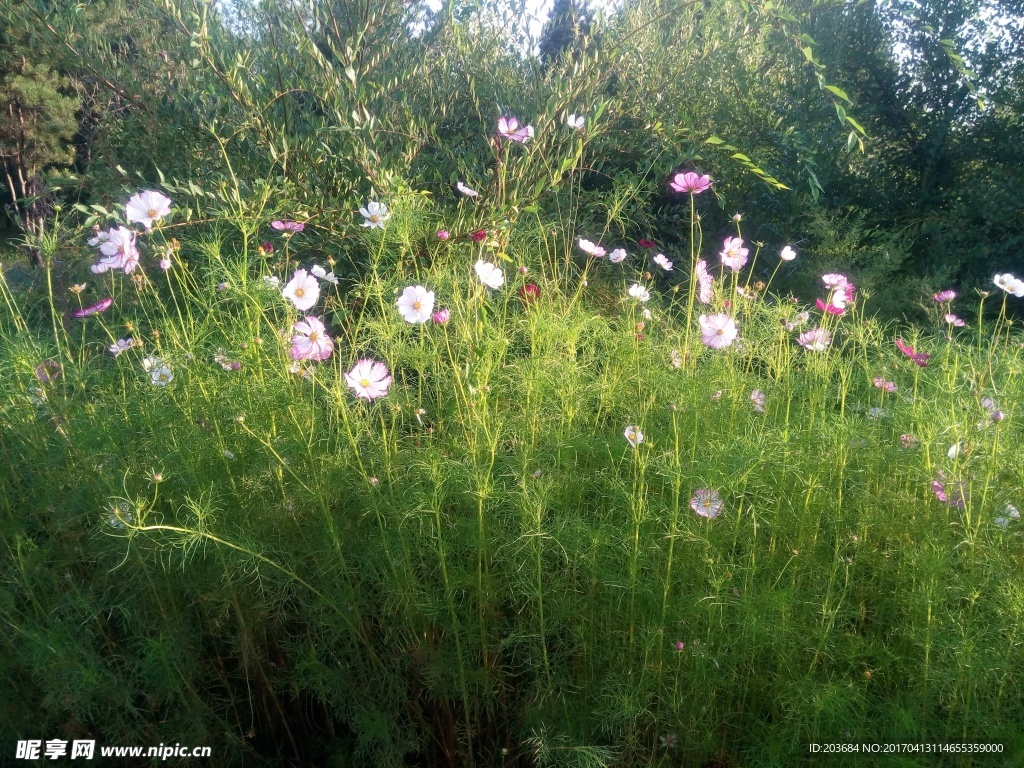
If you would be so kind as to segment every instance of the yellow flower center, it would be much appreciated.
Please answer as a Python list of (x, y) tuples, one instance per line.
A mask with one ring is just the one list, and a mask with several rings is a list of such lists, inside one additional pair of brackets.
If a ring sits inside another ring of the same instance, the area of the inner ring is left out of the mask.
[(154, 209), (151, 209), (147, 210), (147, 217), (150, 218), (154, 218), (158, 217), (158, 212)]
[(413, 306), (413, 309), (419, 311), (421, 308), (421, 302), (417, 301), (415, 301), (412, 306)]
[(364, 388), (368, 388), (369, 387), (371, 382), (368, 378), (364, 378), (359, 381), (360, 386)]
[(372, 214), (369, 218), (369, 222), (376, 223), (380, 221), (380, 217), (376, 214)]
[(318, 340), (319, 336), (318, 332), (314, 331), (312, 331), (309, 335), (309, 342), (314, 343)]
[(723, 335), (724, 333), (724, 329), (720, 328), (716, 331), (717, 336), (718, 335)]
[(304, 289), (300, 288), (296, 288), (295, 293), (296, 297), (300, 298), (304, 296)]

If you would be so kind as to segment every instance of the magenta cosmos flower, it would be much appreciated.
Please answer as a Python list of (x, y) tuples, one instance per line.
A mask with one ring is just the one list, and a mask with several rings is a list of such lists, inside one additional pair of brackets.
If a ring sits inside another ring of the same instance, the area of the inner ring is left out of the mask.
[(952, 301), (956, 298), (957, 294), (954, 290), (944, 290), (943, 291), (933, 294), (933, 299), (938, 303), (947, 303)]
[(499, 118), (497, 128), (498, 135), (508, 140), (520, 143), (524, 143), (529, 139), (534, 137), (534, 129), (532, 125), (528, 125), (521, 127), (518, 118), (503, 116)]
[(296, 322), (293, 326), (294, 333), (291, 338), (292, 345), (290, 353), (292, 360), (311, 360), (322, 361), (327, 359), (332, 355), (333, 341), (326, 333), (326, 329), (321, 320), (316, 317), (309, 316), (303, 321)]
[(700, 315), (699, 320), (704, 344), (715, 349), (720, 349), (730, 346), (738, 335), (738, 330), (734, 320), (725, 313), (710, 315)]
[(819, 310), (828, 314), (835, 315), (841, 315), (845, 314), (845, 308), (839, 306), (831, 299), (827, 304), (820, 299), (816, 299), (816, 305)]
[(447, 308), (443, 308), (433, 313), (432, 318), (433, 323), (437, 325), (446, 325), (450, 320), (450, 310)]
[(743, 246), (743, 240), (738, 237), (730, 237), (725, 240), (723, 250), (720, 254), (722, 263), (734, 271), (739, 271), (746, 263), (749, 250)]
[(304, 230), (304, 224), (302, 223), (289, 220), (276, 220), (271, 222), (271, 227), (275, 230), (290, 234), (300, 232)]
[(710, 188), (712, 182), (709, 176), (705, 175), (699, 175), (693, 171), (677, 174), (670, 183), (670, 187), (676, 192), (683, 193), (699, 194)]
[(919, 367), (927, 367), (930, 355), (923, 353), (917, 353), (912, 346), (906, 344), (900, 338), (896, 338), (895, 343), (902, 353), (913, 360)]
[(797, 340), (800, 345), (811, 351), (824, 351), (831, 343), (831, 334), (826, 329), (817, 328), (801, 333)]
[(724, 503), (719, 494), (716, 490), (702, 488), (694, 491), (694, 495), (691, 499), (690, 504), (691, 508), (699, 515), (708, 519), (713, 519), (721, 515), (724, 508)]
[(103, 312), (110, 308), (113, 302), (113, 298), (107, 298), (87, 307), (72, 312), (72, 316), (76, 318), (82, 318)]
[(437, 238), (440, 240), (448, 240), (451, 234), (446, 230), (439, 230), (437, 233)]
[(393, 380), (385, 364), (368, 359), (361, 359), (345, 376), (346, 384), (355, 392), (357, 397), (370, 401), (387, 395), (387, 391)]

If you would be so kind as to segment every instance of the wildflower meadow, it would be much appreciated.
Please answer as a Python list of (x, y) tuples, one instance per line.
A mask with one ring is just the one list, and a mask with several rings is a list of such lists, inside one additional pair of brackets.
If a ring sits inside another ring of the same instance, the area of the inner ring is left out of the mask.
[[(706, 21), (673, 3), (594, 16), (562, 58), (518, 81), (487, 53), (501, 11), (449, 7), (418, 16), (400, 3), (362, 10), (363, 32), (330, 30), (330, 6), (295, 4), (287, 40), (244, 49), (248, 26), (215, 21), (213, 6), (166, 3), (146, 11), (192, 42), (194, 91), (159, 83), (163, 109), (194, 110), (200, 133), (162, 136), (174, 174), (144, 157), (141, 107), (110, 117), (91, 168), (53, 190), (40, 224), (0, 253), (0, 619), (0, 765), (30, 764), (29, 739), (43, 744), (33, 759), (73, 760), (68, 743), (210, 746), (212, 766), (442, 766), (1011, 766), (1024, 764), (1024, 411), (1024, 269), (991, 268), (982, 280), (936, 272), (902, 300), (914, 317), (875, 306), (889, 288), (870, 263), (837, 255), (767, 200), (796, 195), (774, 162), (716, 149), (725, 141), (690, 124), (672, 139), (602, 78), (624, 76), (659, 24)], [(732, 8), (765, 41), (805, 19)], [(444, 61), (419, 60), (380, 31), (407, 26)], [(199, 757), (99, 757), (98, 765), (196, 765)], [(133, 96), (136, 85), (97, 52), (93, 72)], [(73, 20), (50, 16), (51, 31), (72, 45)], [(607, 166), (626, 148), (637, 155), (633, 173)], [(419, 72), (431, 87), (388, 80), (387, 72)], [(443, 83), (464, 75), (475, 84), (468, 100)], [(854, 120), (847, 152), (872, 136)]]

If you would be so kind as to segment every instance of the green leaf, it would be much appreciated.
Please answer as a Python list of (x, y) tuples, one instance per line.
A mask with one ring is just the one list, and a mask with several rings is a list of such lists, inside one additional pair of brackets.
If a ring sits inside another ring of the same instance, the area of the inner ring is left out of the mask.
[(833, 85), (826, 85), (825, 89), (829, 91), (845, 101), (849, 103), (852, 103), (845, 91), (838, 87)]
[(801, 49), (806, 59), (811, 62), (814, 63), (813, 49), (809, 45)]
[(751, 162), (748, 156), (742, 153), (737, 152), (730, 156), (731, 158), (740, 160), (748, 162)]
[(858, 121), (851, 117), (847, 115), (845, 119), (854, 129), (862, 135), (866, 137), (866, 132), (862, 125)]
[(714, 145), (719, 145), (725, 142), (717, 136), (713, 136), (706, 139), (704, 143)]

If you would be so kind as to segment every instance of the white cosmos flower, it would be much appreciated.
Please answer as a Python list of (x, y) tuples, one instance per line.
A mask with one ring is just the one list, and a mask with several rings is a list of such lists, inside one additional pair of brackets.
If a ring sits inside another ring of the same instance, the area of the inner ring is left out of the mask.
[(581, 115), (570, 114), (566, 122), (567, 126), (575, 130), (583, 131), (585, 122), (585, 117)]
[(650, 292), (643, 286), (635, 282), (628, 290), (628, 295), (643, 303), (648, 301), (650, 298)]
[(293, 277), (282, 291), (282, 295), (291, 301), (297, 309), (304, 312), (308, 310), (315, 304), (319, 297), (319, 284), (315, 278), (303, 269), (297, 269)]
[(278, 288), (280, 284), (280, 279), (276, 276), (271, 275), (267, 275), (263, 277), (263, 282), (265, 286), (272, 288)]
[(399, 312), (406, 321), (413, 324), (426, 322), (431, 319), (434, 305), (435, 294), (422, 286), (409, 286), (404, 289), (403, 293), (396, 303)]
[(109, 351), (116, 357), (125, 351), (135, 346), (135, 340), (131, 337), (119, 339), (109, 347)]
[(170, 214), (171, 200), (160, 193), (153, 191), (145, 191), (130, 198), (126, 206), (126, 216), (128, 221), (141, 223), (150, 230), (155, 222)]
[(462, 194), (467, 197), (474, 198), (478, 196), (479, 192), (467, 186), (460, 180), (456, 185), (457, 190)]
[(625, 249), (621, 248), (616, 248), (608, 254), (608, 258), (611, 263), (620, 263), (625, 260), (628, 254)]
[(795, 259), (797, 255), (795, 251), (791, 246), (787, 245), (782, 250), (780, 254), (780, 258), (784, 261), (791, 261)]
[(653, 257), (653, 262), (664, 270), (669, 271), (673, 271), (673, 263), (667, 259), (667, 257), (663, 254), (660, 253)]
[(994, 280), (995, 285), (1008, 293), (1010, 293), (1017, 297), (1024, 297), (1024, 282), (1009, 273), (995, 276)]
[(606, 251), (603, 247), (581, 237), (578, 242), (579, 248), (586, 253), (597, 258), (605, 257)]
[(624, 436), (633, 448), (637, 448), (644, 440), (644, 436), (639, 426), (631, 425), (632, 426), (627, 426), (624, 432)]
[(123, 269), (127, 275), (133, 271), (139, 262), (140, 254), (136, 244), (136, 233), (125, 227), (119, 227), (115, 229), (111, 228), (103, 239), (97, 238), (102, 256), (101, 260), (89, 268), (95, 274), (102, 274), (112, 269)]
[(366, 206), (360, 209), (360, 213), (364, 218), (363, 227), (376, 228), (384, 229), (384, 224), (390, 217), (390, 213), (384, 203), (369, 201)]
[(961, 444), (958, 442), (950, 447), (947, 453), (947, 457), (952, 460), (956, 458), (960, 455), (961, 451)]
[(166, 386), (173, 378), (173, 374), (169, 366), (162, 361), (157, 361), (157, 364), (149, 371), (152, 383), (158, 386)]
[(310, 273), (317, 278), (335, 285), (338, 284), (337, 278), (333, 272), (327, 272), (321, 265), (313, 265), (310, 269)]
[(496, 265), (482, 260), (478, 260), (474, 267), (477, 274), (482, 283), (489, 288), (496, 289), (501, 287), (504, 283), (504, 276), (502, 270)]

